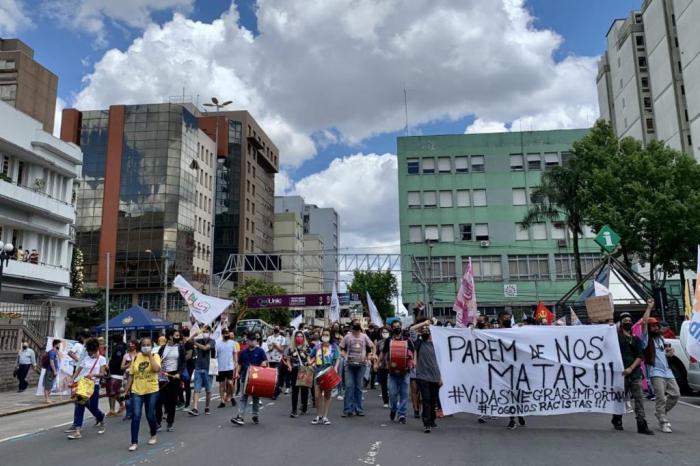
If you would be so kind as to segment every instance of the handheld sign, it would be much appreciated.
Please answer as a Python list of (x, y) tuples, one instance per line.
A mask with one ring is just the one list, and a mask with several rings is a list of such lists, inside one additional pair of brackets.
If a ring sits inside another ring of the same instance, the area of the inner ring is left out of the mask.
[(605, 323), (613, 319), (614, 310), (609, 295), (599, 296), (589, 298), (585, 300), (585, 304), (590, 323)]

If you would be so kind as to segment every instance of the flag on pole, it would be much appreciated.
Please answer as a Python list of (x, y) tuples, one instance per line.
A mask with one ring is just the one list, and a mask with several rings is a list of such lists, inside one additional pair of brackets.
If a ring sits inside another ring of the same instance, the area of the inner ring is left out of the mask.
[(541, 300), (538, 304), (534, 317), (537, 321), (541, 321), (542, 319), (546, 319), (547, 323), (551, 325), (555, 319), (555, 315), (546, 307)]
[(335, 282), (333, 286), (330, 307), (329, 319), (331, 323), (340, 321), (340, 305)]
[(370, 319), (373, 324), (379, 327), (383, 327), (383, 322), (376, 306), (372, 300), (372, 299), (368, 291), (366, 294), (368, 307), (370, 314)]
[(691, 297), (692, 279), (688, 279), (685, 283), (684, 300), (684, 312), (686, 320), (691, 320), (693, 312), (693, 300)]
[(474, 278), (471, 258), (469, 258), (461, 282), (458, 294), (453, 305), (453, 310), (456, 315), (456, 327), (465, 327), (474, 322), (478, 313), (475, 292)]
[(177, 275), (173, 281), (173, 286), (177, 287), (181, 295), (188, 306), (190, 311), (190, 315), (197, 321), (209, 325), (231, 305), (233, 301), (221, 299), (203, 294), (190, 285), (181, 275)]
[(293, 328), (298, 330), (300, 324), (302, 323), (303, 313), (301, 313), (290, 322), (290, 327), (294, 327)]
[(689, 355), (697, 360), (700, 360), (700, 245), (698, 245), (698, 256), (696, 272), (695, 301), (693, 307), (693, 312), (690, 324), (686, 346), (687, 351)]
[(571, 325), (582, 325), (582, 323), (575, 312), (574, 312), (573, 308), (570, 307), (570, 311)]

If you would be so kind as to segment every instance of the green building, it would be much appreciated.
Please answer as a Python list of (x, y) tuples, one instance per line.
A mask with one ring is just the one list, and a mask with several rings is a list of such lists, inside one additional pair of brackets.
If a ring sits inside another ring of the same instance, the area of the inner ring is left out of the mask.
[[(398, 137), (399, 204), (402, 265), (402, 299), (408, 309), (418, 299), (433, 303), (433, 315), (441, 319), (454, 319), (452, 308), (464, 267), (471, 256), (475, 277), (477, 302), (481, 312), (493, 316), (507, 307), (517, 316), (532, 311), (539, 300), (552, 305), (576, 283), (572, 241), (563, 223), (548, 221), (523, 230), (519, 224), (531, 204), (530, 195), (539, 184), (542, 172), (567, 162), (572, 143), (585, 135), (587, 130), (567, 130)], [(587, 228), (580, 242), (583, 273), (590, 271), (600, 257), (600, 249), (593, 241), (595, 234)]]

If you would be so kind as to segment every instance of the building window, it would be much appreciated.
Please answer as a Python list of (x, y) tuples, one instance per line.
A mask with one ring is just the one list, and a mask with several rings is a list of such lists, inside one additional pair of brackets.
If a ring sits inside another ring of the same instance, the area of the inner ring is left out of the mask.
[(648, 91), (649, 89), (649, 78), (647, 77), (641, 77), (641, 86), (643, 91)]
[(516, 223), (515, 226), (515, 237), (516, 241), (525, 241), (529, 240), (529, 234), (528, 229), (524, 227), (522, 223)]
[(638, 63), (639, 67), (643, 69), (646, 68), (647, 64), (646, 57), (644, 56), (639, 56), (638, 59)]
[(425, 227), (425, 240), (428, 241), (438, 241), (439, 239), (439, 233), (438, 226), (436, 225), (428, 225), (426, 226)]
[(411, 208), (419, 208), (420, 206), (420, 192), (416, 191), (410, 191), (407, 193), (408, 207)]
[(420, 226), (409, 226), (409, 242), (414, 243), (418, 243), (422, 242), (422, 227)]
[(566, 239), (566, 227), (564, 223), (560, 222), (553, 222), (551, 230), (551, 239), (556, 240)]
[(525, 188), (512, 188), (512, 201), (513, 205), (519, 206), (527, 204), (527, 193)]
[(523, 155), (521, 154), (511, 154), (510, 157), (510, 165), (511, 171), (519, 171), (523, 170), (524, 167), (523, 162)]
[(636, 35), (635, 37), (636, 45), (639, 47), (643, 47), (644, 45), (644, 39), (642, 35)]
[(439, 201), (440, 207), (445, 208), (453, 207), (453, 202), (452, 191), (440, 191), (439, 196), (440, 196)]
[(487, 223), (483, 223), (481, 224), (476, 224), (475, 227), (475, 240), (478, 241), (488, 241), (489, 239), (489, 228)]
[(544, 154), (545, 164), (545, 169), (549, 170), (557, 166), (559, 166), (559, 157), (557, 153), (546, 153)]
[(470, 201), (469, 190), (457, 190), (457, 207), (469, 207), (470, 205)]
[(457, 156), (459, 157), (455, 157), (455, 172), (458, 173), (468, 173), (468, 158), (465, 156)]
[(532, 154), (532, 153), (527, 155), (528, 169), (529, 170), (540, 170), (541, 168), (541, 156), (538, 152), (538, 154)]
[[(475, 278), (479, 279), (481, 281), (502, 281), (502, 271), (501, 256), (495, 255), (489, 256), (478, 256), (472, 257), (472, 265)], [(468, 263), (468, 258), (462, 257), (463, 264)]]
[(508, 256), (510, 278), (514, 280), (532, 280), (545, 279), (549, 278), (549, 263), (547, 254), (542, 254), (538, 255), (512, 255)]
[(454, 242), (455, 238), (454, 233), (454, 226), (452, 225), (442, 225), (441, 228), (441, 232), (440, 241), (445, 242)]
[[(576, 273), (575, 259), (573, 254), (555, 254), (556, 279), (575, 279)], [(600, 259), (600, 255), (595, 253), (583, 253), (585, 254), (580, 254), (582, 274), (584, 276), (594, 269)]]
[(413, 281), (419, 281), (418, 276), (421, 276), (425, 281), (436, 282), (448, 282), (456, 280), (455, 267), (456, 262), (454, 256), (432, 256), (431, 267), (428, 266), (428, 257), (416, 257), (414, 265), (417, 269), (413, 273)]
[(484, 172), (485, 170), (485, 160), (483, 155), (475, 155), (471, 157), (471, 168), (472, 172)]
[(419, 159), (415, 158), (410, 158), (412, 159), (407, 159), (407, 168), (408, 174), (419, 174), (420, 170), (420, 166)]
[(648, 132), (654, 132), (654, 126), (653, 119), (649, 118), (648, 118), (644, 121), (646, 121), (646, 128)]
[(433, 158), (423, 158), (422, 160), (421, 158), (422, 166), (422, 173), (427, 174), (431, 174), (435, 173), (435, 159)]
[(436, 193), (435, 191), (424, 191), (423, 194), (423, 206), (426, 207), (436, 207), (437, 204)]
[(487, 206), (487, 202), (486, 191), (485, 189), (475, 189), (472, 193), (473, 199), (472, 197), (473, 203), (475, 207)]
[(459, 227), (459, 237), (460, 241), (471, 241), (472, 239), (472, 225), (470, 224), (460, 224)]
[(536, 223), (532, 225), (533, 240), (545, 240), (547, 239), (546, 228), (546, 224), (544, 223)]
[(439, 157), (438, 160), (438, 171), (441, 173), (450, 173), (451, 171), (451, 159), (448, 157)]
[(652, 108), (651, 99), (650, 97), (644, 97), (643, 100), (643, 105), (645, 110), (647, 110), (651, 111)]

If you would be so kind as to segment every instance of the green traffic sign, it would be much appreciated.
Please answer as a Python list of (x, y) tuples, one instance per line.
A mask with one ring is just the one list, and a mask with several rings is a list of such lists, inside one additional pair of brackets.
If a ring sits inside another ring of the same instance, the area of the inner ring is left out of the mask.
[(603, 249), (609, 253), (613, 252), (619, 244), (621, 239), (619, 235), (607, 225), (604, 225), (600, 230), (598, 234), (595, 238), (595, 242), (603, 248)]

